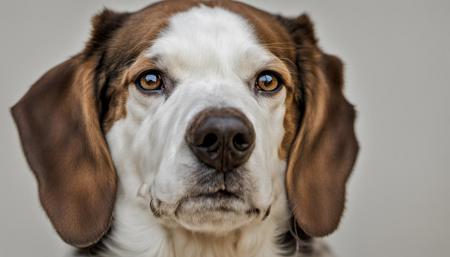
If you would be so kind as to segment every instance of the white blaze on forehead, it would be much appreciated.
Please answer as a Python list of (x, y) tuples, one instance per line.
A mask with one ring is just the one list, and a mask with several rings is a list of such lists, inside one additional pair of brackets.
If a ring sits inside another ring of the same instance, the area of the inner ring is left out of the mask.
[(240, 15), (218, 7), (213, 8), (204, 6), (199, 6), (171, 17), (167, 27), (154, 42), (148, 53), (149, 57), (160, 61), (159, 65), (167, 69), (175, 79), (183, 79), (197, 75), (206, 76), (237, 75), (239, 79), (246, 80), (250, 79), (259, 68), (275, 58), (274, 56), (259, 43), (251, 25)]

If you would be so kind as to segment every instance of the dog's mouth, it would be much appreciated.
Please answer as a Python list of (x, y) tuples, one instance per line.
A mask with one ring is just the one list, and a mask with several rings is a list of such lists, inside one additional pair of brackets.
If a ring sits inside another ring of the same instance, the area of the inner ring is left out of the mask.
[(192, 231), (203, 232), (221, 233), (235, 229), (263, 216), (265, 210), (255, 206), (252, 196), (252, 188), (248, 182), (249, 180), (245, 172), (239, 171), (230, 172), (226, 174), (222, 173), (218, 173), (212, 170), (204, 169), (200, 176), (193, 176), (188, 192), (174, 203), (169, 203), (159, 200), (156, 197), (151, 199), (150, 208), (153, 213), (160, 221), (168, 226), (179, 225), (184, 228)]
[(242, 200), (242, 198), (236, 193), (226, 190), (218, 190), (218, 191), (210, 193), (201, 193), (187, 198), (197, 200), (211, 199), (219, 201), (236, 200)]
[(244, 200), (240, 194), (236, 192), (232, 192), (228, 190), (218, 190), (214, 192), (201, 192), (196, 194), (190, 195), (182, 199), (179, 203), (177, 209), (175, 213), (177, 216), (182, 213), (185, 214), (193, 214), (209, 212), (240, 212), (242, 208), (245, 203)]

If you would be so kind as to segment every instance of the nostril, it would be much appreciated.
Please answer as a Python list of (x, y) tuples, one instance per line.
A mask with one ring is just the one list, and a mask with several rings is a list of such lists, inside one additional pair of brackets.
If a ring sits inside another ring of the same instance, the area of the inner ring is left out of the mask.
[(213, 133), (210, 133), (206, 134), (202, 142), (197, 146), (199, 147), (208, 148), (208, 151), (215, 151), (217, 147), (218, 139), (217, 135)]
[(249, 147), (250, 145), (247, 138), (244, 134), (240, 133), (239, 133), (235, 135), (232, 140), (234, 148), (239, 151), (246, 151)]

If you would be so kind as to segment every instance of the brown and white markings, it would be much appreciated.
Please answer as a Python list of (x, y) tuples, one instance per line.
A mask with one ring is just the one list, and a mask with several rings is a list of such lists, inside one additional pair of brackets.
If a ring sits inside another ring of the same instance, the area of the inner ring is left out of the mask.
[(330, 253), (322, 243), (310, 238), (325, 236), (337, 228), (343, 211), (345, 199), (345, 185), (356, 158), (358, 147), (353, 127), (355, 112), (343, 95), (342, 63), (337, 57), (326, 54), (318, 47), (311, 22), (306, 15), (291, 19), (273, 15), (238, 2), (228, 1), (173, 1), (157, 3), (134, 13), (118, 13), (106, 10), (94, 18), (92, 36), (84, 51), (46, 73), (12, 109), (27, 159), (38, 181), (41, 202), (57, 232), (69, 244), (100, 256), (126, 256), (169, 257), (173, 256), (264, 257), (308, 255), (325, 256)]

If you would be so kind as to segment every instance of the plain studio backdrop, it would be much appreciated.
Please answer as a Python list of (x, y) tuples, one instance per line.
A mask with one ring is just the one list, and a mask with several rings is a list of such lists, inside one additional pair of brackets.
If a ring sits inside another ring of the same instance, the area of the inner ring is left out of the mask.
[[(305, 12), (309, 13), (315, 23), (320, 42), (326, 51), (339, 55), (346, 62), (346, 94), (358, 111), (357, 128), (361, 151), (348, 188), (347, 208), (340, 229), (326, 239), (339, 257), (450, 257), (450, 103), (450, 0), (384, 0), (372, 1), (350, 0), (255, 0), (246, 2), (271, 12), (295, 15)], [(0, 226), (0, 257), (54, 257), (67, 255), (69, 248), (57, 237), (39, 203), (35, 179), (30, 172), (19, 146), (18, 136), (8, 110), (45, 71), (80, 51), (88, 38), (90, 29), (90, 17), (106, 6), (114, 10), (137, 10), (152, 1), (86, 0), (82, 1), (64, 0), (2, 0), (0, 4)]]

